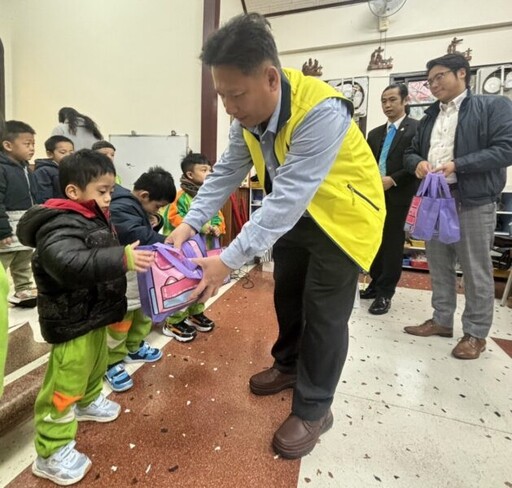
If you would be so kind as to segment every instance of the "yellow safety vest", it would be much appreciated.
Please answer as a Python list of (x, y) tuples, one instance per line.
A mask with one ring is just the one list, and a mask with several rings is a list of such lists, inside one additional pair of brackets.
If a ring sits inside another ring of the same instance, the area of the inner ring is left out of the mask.
[[(352, 119), (350, 125), (331, 169), (307, 208), (308, 212), (328, 236), (354, 261), (364, 270), (369, 270), (381, 243), (384, 221), (386, 213), (382, 181), (373, 155), (362, 133)], [(311, 109), (327, 98), (340, 98), (346, 101), (352, 111), (352, 105), (344, 96), (326, 83), (318, 79), (303, 75), (300, 71), (291, 69), (282, 69), (286, 80), (282, 80), (282, 88), (288, 80), (291, 90), (282, 90), (281, 110), (290, 110), (290, 117), (281, 123), (276, 135), (274, 150), (280, 165), (285, 164), (293, 133)], [(251, 155), (260, 182), (264, 186), (265, 170), (265, 162), (259, 141), (249, 130), (244, 129), (243, 134)]]

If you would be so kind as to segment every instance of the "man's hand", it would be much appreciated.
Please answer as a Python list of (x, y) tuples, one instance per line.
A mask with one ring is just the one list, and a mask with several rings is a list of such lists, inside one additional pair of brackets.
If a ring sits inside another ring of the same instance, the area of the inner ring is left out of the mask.
[(4, 246), (8, 246), (12, 244), (12, 237), (8, 237), (1, 240), (0, 241), (0, 245)]
[(189, 225), (185, 223), (181, 223), (180, 225), (173, 230), (165, 240), (165, 243), (169, 243), (173, 244), (175, 248), (180, 249), (183, 243), (195, 235), (196, 233), (195, 229)]
[(456, 169), (454, 161), (450, 161), (442, 164), (433, 170), (433, 172), (442, 172), (446, 179), (449, 175), (450, 175), (454, 173)]
[(418, 179), (422, 179), (425, 178), (428, 173), (432, 171), (432, 166), (428, 161), (424, 160), (420, 162), (419, 162), (417, 166), (416, 167), (415, 174)]
[(389, 176), (382, 176), (382, 182), (384, 191), (386, 191), (391, 188), (395, 186), (395, 183), (393, 179)]
[(223, 283), (226, 277), (230, 274), (232, 270), (222, 262), (219, 256), (212, 256), (205, 258), (200, 258), (192, 259), (193, 262), (201, 266), (203, 273), (203, 277), (196, 289), (191, 295), (190, 299), (195, 299), (199, 298), (200, 303), (205, 303), (209, 298), (216, 295), (220, 287)]

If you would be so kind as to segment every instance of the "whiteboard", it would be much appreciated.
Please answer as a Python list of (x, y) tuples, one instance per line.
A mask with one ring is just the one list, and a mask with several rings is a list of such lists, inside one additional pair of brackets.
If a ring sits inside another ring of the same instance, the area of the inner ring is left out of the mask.
[(188, 135), (138, 135), (128, 134), (126, 135), (110, 135), (109, 140), (116, 149), (114, 163), (123, 187), (131, 189), (135, 181), (152, 166), (160, 166), (171, 173), (178, 188), (181, 175), (181, 161), (188, 151)]

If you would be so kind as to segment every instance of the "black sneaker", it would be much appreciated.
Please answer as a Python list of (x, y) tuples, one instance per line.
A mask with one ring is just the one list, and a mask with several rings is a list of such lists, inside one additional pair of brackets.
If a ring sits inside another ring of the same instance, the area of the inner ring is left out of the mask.
[(185, 321), (188, 325), (194, 327), (197, 331), (204, 332), (209, 332), (215, 327), (215, 323), (210, 319), (202, 313), (198, 314), (189, 316)]
[(164, 335), (171, 337), (175, 339), (180, 342), (187, 342), (192, 341), (196, 337), (197, 333), (195, 328), (188, 325), (183, 321), (176, 324), (172, 324), (166, 321), (163, 326), (162, 331)]

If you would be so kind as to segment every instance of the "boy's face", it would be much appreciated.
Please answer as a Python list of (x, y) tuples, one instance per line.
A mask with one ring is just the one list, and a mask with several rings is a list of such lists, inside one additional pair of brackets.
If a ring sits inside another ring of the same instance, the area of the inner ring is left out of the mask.
[(188, 179), (195, 183), (196, 185), (201, 186), (204, 182), (206, 178), (212, 171), (211, 165), (206, 164), (194, 164), (192, 171), (187, 171), (186, 175)]
[(75, 185), (71, 184), (66, 187), (66, 196), (70, 199), (79, 203), (81, 203), (92, 200), (95, 200), (98, 205), (105, 214), (108, 211), (112, 196), (115, 184), (115, 174), (107, 173), (92, 181), (86, 186), (85, 191)]
[(10, 158), (15, 160), (19, 162), (26, 161), (30, 160), (33, 156), (35, 151), (35, 142), (34, 135), (29, 133), (20, 133), (12, 142), (8, 141), (3, 141), (3, 147), (6, 153)]
[(101, 153), (107, 156), (113, 162), (114, 162), (115, 150), (111, 149), (113, 148), (102, 148), (97, 150), (97, 152)]
[(52, 159), (55, 163), (59, 164), (62, 159), (67, 156), (74, 152), (74, 147), (72, 143), (66, 142), (60, 142), (56, 144), (54, 151), (47, 151), (47, 156)]
[(139, 194), (139, 200), (146, 213), (150, 214), (154, 214), (158, 213), (159, 209), (169, 204), (170, 202), (166, 200), (149, 200), (149, 192), (145, 191), (141, 191)]

